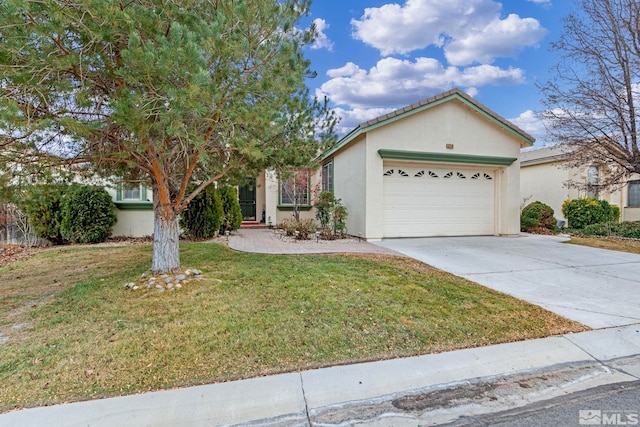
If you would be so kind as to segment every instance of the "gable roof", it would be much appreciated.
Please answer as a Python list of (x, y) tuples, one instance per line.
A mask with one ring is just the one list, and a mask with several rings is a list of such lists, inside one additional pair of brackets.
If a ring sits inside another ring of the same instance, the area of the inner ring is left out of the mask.
[(386, 125), (395, 121), (453, 100), (461, 102), (469, 108), (480, 114), (513, 135), (521, 141), (521, 145), (525, 146), (529, 146), (533, 145), (535, 138), (509, 121), (478, 102), (458, 88), (456, 88), (430, 98), (425, 99), (376, 118), (367, 121), (360, 124), (337, 142), (338, 143), (322, 156), (323, 160), (333, 155), (339, 150), (361, 135), (378, 127)]

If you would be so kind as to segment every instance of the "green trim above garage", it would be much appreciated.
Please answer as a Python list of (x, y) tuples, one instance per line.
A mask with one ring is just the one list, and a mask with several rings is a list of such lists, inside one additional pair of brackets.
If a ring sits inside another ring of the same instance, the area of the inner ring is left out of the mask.
[(411, 151), (383, 149), (377, 150), (381, 158), (387, 160), (423, 161), (451, 163), (508, 166), (518, 159), (514, 157), (486, 156), (461, 154)]

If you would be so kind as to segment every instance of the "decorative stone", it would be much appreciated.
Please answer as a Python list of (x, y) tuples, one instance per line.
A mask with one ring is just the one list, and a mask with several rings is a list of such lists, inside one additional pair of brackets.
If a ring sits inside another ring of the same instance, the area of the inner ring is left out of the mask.
[(180, 274), (176, 276), (176, 280), (178, 281), (182, 281), (186, 280), (186, 275), (184, 274)]
[(133, 289), (134, 290), (138, 290), (139, 288), (139, 286), (133, 286), (132, 290)]
[(175, 288), (179, 289), (182, 288), (182, 285), (179, 283), (175, 285)]
[(157, 292), (160, 293), (161, 293), (165, 292), (165, 288), (163, 287), (159, 287), (158, 289), (157, 287)]
[(172, 283), (174, 280), (175, 279), (171, 277), (167, 277), (164, 279), (165, 283)]
[(167, 286), (168, 289), (172, 290), (174, 288), (174, 284), (172, 283), (168, 283)]

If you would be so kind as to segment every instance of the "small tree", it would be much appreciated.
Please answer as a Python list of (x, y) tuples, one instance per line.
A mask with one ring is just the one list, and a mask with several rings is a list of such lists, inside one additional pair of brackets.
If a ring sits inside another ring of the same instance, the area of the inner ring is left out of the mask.
[(235, 187), (227, 186), (221, 186), (218, 190), (222, 204), (224, 216), (221, 229), (221, 232), (232, 231), (238, 230), (241, 226), (243, 217), (242, 216), (242, 212), (239, 203), (237, 190)]
[(195, 238), (211, 238), (216, 236), (219, 232), (223, 224), (224, 218), (224, 213), (222, 201), (218, 193), (214, 187), (210, 186), (193, 199), (182, 214), (180, 218), (180, 225), (186, 235)]
[(279, 175), (280, 183), (281, 204), (291, 206), (294, 220), (300, 222), (300, 216), (301, 208), (310, 206), (313, 192), (311, 188), (311, 178), (315, 172), (313, 168), (302, 168), (291, 171), (289, 170), (281, 171)]

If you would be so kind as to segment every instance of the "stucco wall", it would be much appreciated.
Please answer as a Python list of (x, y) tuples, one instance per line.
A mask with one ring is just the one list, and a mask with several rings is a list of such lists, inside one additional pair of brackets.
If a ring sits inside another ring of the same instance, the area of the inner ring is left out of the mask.
[(366, 163), (366, 146), (364, 136), (350, 145), (334, 157), (334, 193), (336, 197), (342, 200), (342, 202), (347, 209), (348, 216), (347, 223), (347, 233), (356, 236), (361, 235), (366, 236), (365, 224), (368, 216), (365, 203), (366, 187), (366, 180), (367, 174), (371, 173)]
[[(368, 132), (366, 138), (366, 156), (367, 160), (366, 177), (366, 229), (366, 237), (374, 241), (383, 237), (383, 161), (378, 153), (378, 149), (387, 149), (454, 154), (508, 157), (519, 158), (520, 140), (505, 130), (492, 123), (489, 119), (470, 109), (460, 102), (454, 100), (381, 126)], [(499, 184), (497, 190), (499, 202), (496, 233), (506, 235), (519, 234), (519, 164), (516, 160), (510, 167), (495, 168), (500, 170)], [(447, 144), (452, 144), (454, 148), (447, 148)]]
[(138, 237), (149, 236), (153, 234), (153, 210), (122, 210), (116, 209), (117, 217), (117, 222), (113, 228), (112, 232), (112, 236)]
[(524, 208), (524, 205), (537, 201), (547, 204), (554, 210), (554, 214), (557, 219), (566, 220), (562, 214), (561, 207), (565, 200), (577, 197), (579, 192), (575, 189), (568, 188), (564, 185), (569, 179), (570, 174), (569, 170), (562, 168), (558, 162), (552, 162), (533, 165), (527, 165), (522, 167), (520, 173), (520, 203)]

